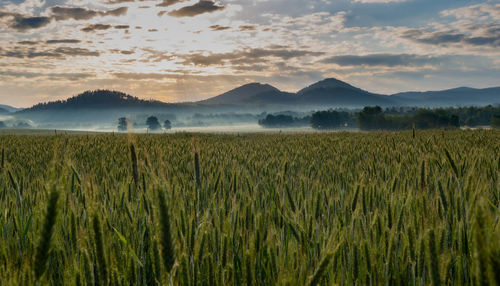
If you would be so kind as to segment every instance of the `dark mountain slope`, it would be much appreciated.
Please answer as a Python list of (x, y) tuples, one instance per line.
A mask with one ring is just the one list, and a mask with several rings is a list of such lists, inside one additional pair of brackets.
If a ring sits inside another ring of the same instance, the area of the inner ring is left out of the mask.
[(171, 112), (173, 109), (182, 111), (184, 107), (153, 100), (143, 100), (118, 91), (100, 90), (88, 91), (65, 100), (61, 100), (45, 103), (41, 103), (29, 108), (16, 112), (15, 115), (21, 118), (31, 120), (37, 123), (56, 124), (98, 124), (105, 122), (115, 121), (120, 117), (137, 115), (138, 114), (151, 114)]
[(244, 102), (247, 103), (251, 102), (252, 98), (260, 94), (267, 93), (279, 93), (280, 91), (276, 88), (270, 85), (266, 84), (255, 83), (251, 83), (239, 87), (217, 96), (202, 101), (196, 102), (202, 104), (208, 104), (215, 105), (213, 104), (226, 105), (230, 105), (239, 104)]
[(395, 94), (389, 97), (407, 105), (434, 106), (436, 105), (441, 106), (477, 106), (500, 103), (500, 87), (487, 88), (483, 89), (477, 89), (465, 87), (460, 87), (460, 88), (438, 91), (414, 92), (406, 92)]
[(324, 104), (342, 107), (363, 107), (367, 105), (380, 105), (384, 106), (395, 105), (396, 103), (387, 96), (375, 94), (369, 92), (355, 87), (351, 85), (336, 79), (330, 78), (321, 81), (299, 91), (298, 94), (302, 103), (311, 104)]
[(156, 107), (154, 108), (170, 106), (169, 104), (158, 101), (150, 100), (143, 100), (121, 92), (105, 90), (96, 90), (94, 91), (87, 91), (83, 93), (65, 100), (61, 100), (45, 103), (41, 103), (20, 111), (17, 113), (26, 113), (49, 110), (70, 110), (93, 109), (106, 109), (125, 108), (148, 107)]

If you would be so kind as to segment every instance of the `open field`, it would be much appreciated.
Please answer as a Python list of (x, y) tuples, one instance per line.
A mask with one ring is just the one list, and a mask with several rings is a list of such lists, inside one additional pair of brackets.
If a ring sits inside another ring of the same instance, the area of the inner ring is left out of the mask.
[(500, 131), (496, 130), (446, 131), (388, 132), (217, 135), (201, 134), (128, 134), (34, 136), (0, 135), (1, 158), (0, 191), (0, 285), (158, 285), (359, 285), (498, 284), (500, 270)]

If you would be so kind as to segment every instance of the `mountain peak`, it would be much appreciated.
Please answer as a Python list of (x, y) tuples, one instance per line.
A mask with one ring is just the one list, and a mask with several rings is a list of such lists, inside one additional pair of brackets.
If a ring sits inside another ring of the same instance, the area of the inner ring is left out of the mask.
[(303, 89), (298, 92), (299, 95), (303, 94), (312, 90), (319, 89), (328, 89), (337, 88), (354, 89), (358, 90), (359, 89), (347, 83), (342, 81), (335, 78), (327, 78), (323, 80), (322, 80), (307, 87)]
[(280, 92), (278, 89), (268, 84), (264, 84), (255, 82), (253, 83), (246, 84), (231, 90), (223, 94), (201, 101), (201, 103), (216, 104), (229, 104), (240, 103), (249, 99), (255, 96), (263, 93), (274, 92)]
[(263, 92), (273, 91), (277, 91), (278, 89), (268, 84), (264, 84), (256, 82), (252, 82), (254, 83), (249, 83), (236, 88), (226, 93), (230, 93), (235, 91), (242, 92), (242, 91), (257, 94)]

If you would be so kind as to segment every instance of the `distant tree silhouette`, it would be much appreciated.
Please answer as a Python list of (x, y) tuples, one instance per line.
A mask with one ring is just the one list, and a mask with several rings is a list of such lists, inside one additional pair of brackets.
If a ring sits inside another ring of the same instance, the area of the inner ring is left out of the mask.
[(156, 116), (151, 116), (147, 118), (146, 123), (146, 124), (150, 130), (154, 131), (162, 128)]
[(309, 118), (308, 116), (300, 118), (294, 117), (290, 115), (281, 114), (275, 115), (269, 114), (264, 118), (259, 120), (258, 123), (260, 125), (267, 128), (286, 128), (303, 126), (307, 126), (309, 122)]
[(450, 125), (453, 127), (458, 127), (456, 128), (460, 127), (460, 120), (458, 116), (456, 115), (451, 115), (450, 120)]
[(165, 120), (164, 123), (164, 125), (163, 125), (166, 130), (170, 130), (172, 128), (172, 124), (171, 124), (170, 120)]
[(371, 107), (367, 105), (358, 115), (358, 123), (360, 128), (364, 130), (368, 130), (383, 129), (387, 128), (386, 120), (383, 114), (382, 109), (380, 106)]
[(123, 117), (122, 117), (118, 119), (118, 130), (122, 132), (127, 131), (128, 122), (127, 118)]
[(333, 129), (341, 127), (345, 125), (349, 119), (349, 114), (346, 112), (341, 112), (333, 110), (327, 111), (320, 111), (313, 113), (310, 120), (311, 126), (315, 129)]
[(500, 114), (495, 114), (491, 116), (491, 121), (490, 123), (493, 128), (500, 128)]
[(265, 118), (258, 121), (259, 125), (261, 125), (265, 127), (285, 127), (293, 125), (294, 121), (293, 117), (289, 115), (285, 115), (281, 114), (277, 115), (268, 114)]
[(433, 110), (427, 109), (418, 109), (413, 119), (416, 127), (421, 129), (449, 127), (453, 126), (455, 127), (459, 127), (459, 120), (458, 116), (454, 115), (450, 115), (443, 109), (437, 109)]
[(0, 121), (0, 128), (7, 128), (6, 124), (2, 121)]

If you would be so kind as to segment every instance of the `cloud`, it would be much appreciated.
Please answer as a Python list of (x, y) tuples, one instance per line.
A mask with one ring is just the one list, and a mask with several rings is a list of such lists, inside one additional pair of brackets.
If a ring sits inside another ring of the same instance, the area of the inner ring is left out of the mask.
[(100, 55), (100, 53), (96, 51), (92, 51), (85, 48), (64, 47), (60, 47), (55, 49), (49, 49), (41, 50), (34, 48), (25, 48), (17, 47), (11, 50), (6, 50), (0, 49), (0, 56), (5, 57), (17, 58), (24, 59), (29, 59), (42, 57), (49, 58), (63, 58), (68, 57), (86, 56), (86, 57), (90, 56), (95, 57)]
[(0, 76), (3, 76), (17, 78), (47, 78), (51, 80), (63, 80), (76, 81), (93, 77), (96, 75), (92, 73), (39, 73), (25, 72), (21, 72), (3, 71), (5, 72), (0, 72)]
[(450, 16), (459, 19), (474, 19), (489, 18), (499, 20), (500, 18), (500, 4), (491, 5), (484, 3), (486, 4), (481, 4), (462, 7), (454, 9), (444, 10), (439, 14), (446, 17)]
[(58, 21), (71, 19), (78, 20), (87, 20), (99, 16), (121, 16), (126, 14), (129, 8), (125, 7), (122, 7), (107, 11), (100, 11), (92, 10), (84, 8), (76, 7), (67, 7), (55, 6), (50, 8), (51, 12), (53, 13), (53, 17)]
[(7, 27), (18, 32), (25, 32), (34, 29), (38, 29), (49, 25), (53, 20), (60, 21), (72, 19), (77, 20), (87, 20), (99, 16), (121, 16), (126, 14), (128, 9), (127, 7), (122, 7), (107, 11), (99, 11), (76, 7), (67, 7), (56, 6), (49, 8), (52, 14), (49, 16), (28, 16), (16, 13), (0, 11), (0, 19), (8, 18), (6, 23)]
[(220, 6), (215, 3), (216, 2), (204, 0), (200, 0), (200, 1), (193, 5), (183, 7), (177, 10), (174, 10), (168, 13), (170, 15), (176, 17), (192, 17), (205, 13), (210, 13), (225, 9), (225, 6)]
[(44, 43), (47, 44), (76, 44), (81, 42), (80, 40), (74, 39), (52, 39), (54, 40), (38, 41), (23, 41), (17, 42), (18, 44), (23, 45), (29, 45), (33, 46), (36, 45), (40, 45)]
[(228, 64), (235, 65), (246, 65), (266, 62), (268, 58), (277, 58), (281, 60), (289, 60), (293, 58), (297, 58), (307, 56), (318, 56), (323, 55), (323, 53), (304, 50), (298, 50), (286, 49), (279, 47), (269, 49), (259, 48), (242, 50), (226, 53), (214, 53), (207, 55), (200, 53), (193, 53), (186, 55), (176, 55), (183, 60), (182, 64), (187, 65), (203, 66), (220, 65), (224, 65)]
[(211, 30), (215, 31), (219, 31), (231, 29), (231, 27), (227, 26), (215, 25), (213, 25), (209, 27)]
[(253, 25), (241, 25), (240, 27), (239, 25), (239, 30), (242, 31), (255, 31), (257, 28), (257, 26)]
[(54, 40), (47, 40), (46, 43), (49, 44), (62, 44), (60, 43), (69, 44), (74, 44), (79, 43), (82, 41), (75, 39), (56, 39)]
[(163, 0), (162, 2), (156, 5), (156, 6), (161, 7), (166, 7), (179, 3), (187, 1), (188, 0)]
[(25, 45), (35, 45), (39, 43), (38, 41), (21, 41), (19, 42), (18, 43), (18, 44)]
[(116, 29), (128, 29), (131, 27), (128, 25), (117, 25), (113, 27)]
[(109, 0), (105, 2), (104, 3), (104, 4), (108, 4), (111, 5), (124, 3), (135, 2), (135, 0)]
[(420, 66), (430, 64), (435, 64), (445, 60), (442, 58), (431, 56), (408, 54), (370, 54), (368, 55), (348, 55), (334, 56), (323, 60), (320, 62), (327, 63), (332, 63), (336, 64), (340, 66), (384, 66), (388, 67), (403, 66)]
[(429, 31), (425, 29), (411, 29), (404, 31), (401, 35), (401, 37), (415, 42), (431, 45), (445, 46), (452, 45), (460, 45), (472, 47), (485, 47), (496, 48), (500, 47), (500, 25), (494, 24), (475, 24), (476, 29), (473, 34), (464, 29), (461, 31), (452, 29), (448, 29), (441, 31)]
[(8, 27), (16, 31), (20, 32), (24, 32), (33, 29), (37, 29), (46, 26), (50, 23), (52, 19), (49, 17), (26, 17), (19, 15), (14, 15), (11, 21), (8, 25)]
[(385, 3), (383, 4), (392, 3), (396, 3), (405, 2), (409, 0), (352, 0), (352, 2), (359, 3)]
[(98, 30), (107, 30), (111, 28), (113, 26), (106, 24), (90, 24), (92, 25), (87, 25), (86, 27), (81, 29), (82, 31), (87, 32), (94, 32)]

